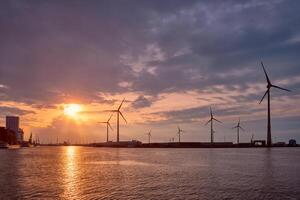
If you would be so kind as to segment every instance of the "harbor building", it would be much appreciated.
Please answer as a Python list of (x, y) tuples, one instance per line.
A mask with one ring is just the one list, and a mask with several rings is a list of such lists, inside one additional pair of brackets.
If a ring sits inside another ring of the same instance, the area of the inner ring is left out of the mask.
[(19, 143), (23, 142), (24, 133), (22, 129), (20, 129), (19, 124), (20, 126), (20, 121), (18, 116), (6, 116), (6, 129), (10, 130), (15, 132), (17, 141)]

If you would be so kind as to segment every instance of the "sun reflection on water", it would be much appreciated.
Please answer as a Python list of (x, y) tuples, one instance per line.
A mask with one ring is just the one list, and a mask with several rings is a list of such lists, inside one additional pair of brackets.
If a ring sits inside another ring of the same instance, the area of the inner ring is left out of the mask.
[(63, 197), (66, 198), (71, 199), (77, 199), (79, 190), (78, 185), (79, 182), (78, 177), (78, 164), (77, 157), (78, 159), (77, 151), (78, 151), (77, 147), (71, 146), (69, 146), (65, 148), (64, 149), (63, 157), (62, 157), (64, 165), (64, 178), (63, 176), (64, 190)]

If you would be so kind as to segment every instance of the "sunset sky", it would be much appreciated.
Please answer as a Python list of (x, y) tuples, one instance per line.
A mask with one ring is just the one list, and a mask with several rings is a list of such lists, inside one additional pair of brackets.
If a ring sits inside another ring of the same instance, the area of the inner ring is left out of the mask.
[[(18, 115), (21, 119), (21, 127), (25, 129), (27, 139), (31, 131), (39, 136), (42, 141), (68, 140), (73, 141), (106, 141), (106, 127), (96, 122), (105, 120), (111, 115), (104, 110), (117, 108), (123, 98), (127, 98), (121, 110), (128, 121), (128, 125), (121, 120), (120, 140), (136, 139), (146, 142), (148, 138), (145, 133), (152, 129), (152, 142), (167, 141), (174, 137), (177, 141), (177, 128), (178, 124), (185, 131), (181, 137), (181, 141), (210, 141), (210, 127), (203, 125), (209, 120), (209, 106), (212, 106), (216, 118), (224, 122), (215, 126), (215, 141), (236, 141), (236, 130), (231, 129), (241, 116), (242, 126), (247, 130), (239, 135), (241, 142), (248, 142), (253, 132), (256, 139), (266, 139), (266, 123), (267, 101), (258, 104), (266, 89), (266, 80), (259, 62), (263, 60), (273, 84), (290, 89), (292, 93), (271, 89), (272, 133), (274, 142), (283, 141), (294, 138), (300, 141), (300, 27), (300, 1), (290, 0), (276, 0), (270, 1), (256, 0), (250, 1), (134, 0), (64, 1), (60, 0), (42, 1), (31, 1), (1, 0), (0, 8), (0, 126), (5, 126), (5, 115)], [(116, 115), (111, 122), (114, 129), (110, 136), (110, 140), (116, 140)], [(69, 104), (77, 104), (75, 111), (66, 110)]]

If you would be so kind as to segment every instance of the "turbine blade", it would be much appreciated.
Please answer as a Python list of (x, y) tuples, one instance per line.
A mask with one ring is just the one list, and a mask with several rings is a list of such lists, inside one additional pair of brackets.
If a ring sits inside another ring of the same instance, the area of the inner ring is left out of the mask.
[(261, 62), (262, 67), (264, 71), (268, 84), (272, 84), (271, 83), (268, 76), (264, 66), (263, 62)]
[(110, 124), (109, 122), (107, 123), (111, 130), (113, 130), (113, 129)]
[(127, 121), (121, 112), (119, 110), (119, 113), (126, 123), (127, 123)]
[(290, 92), (292, 91), (287, 89), (274, 85), (271, 85), (272, 87), (283, 90)]
[(241, 130), (245, 131), (245, 129), (240, 126)]
[(233, 127), (231, 128), (234, 129), (235, 129), (239, 126), (235, 126)]
[(107, 122), (109, 122), (111, 119), (113, 115), (112, 113)]
[(269, 91), (269, 88), (265, 93), (261, 100), (260, 100), (259, 104), (261, 104), (261, 103), (264, 99), (266, 95)]
[(118, 112), (118, 110), (104, 110), (104, 112)]
[(212, 111), (211, 105), (210, 107), (210, 112), (211, 116), (213, 116)]
[(118, 112), (120, 110), (125, 100), (125, 98), (124, 98), (121, 103), (119, 107), (118, 108)]
[(211, 120), (207, 121), (205, 125), (209, 124), (208, 123), (212, 121), (212, 119), (209, 119)]
[(216, 121), (218, 121), (216, 122), (222, 123), (222, 122), (214, 118), (212, 119)]

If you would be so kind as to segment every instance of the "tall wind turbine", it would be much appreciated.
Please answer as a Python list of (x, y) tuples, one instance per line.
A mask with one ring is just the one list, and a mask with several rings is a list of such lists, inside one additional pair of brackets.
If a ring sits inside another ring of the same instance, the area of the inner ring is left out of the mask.
[(233, 129), (237, 129), (237, 144), (239, 144), (239, 133), (240, 129), (243, 131), (245, 131), (241, 125), (240, 124), (240, 117), (237, 125), (238, 126), (233, 127)]
[(204, 125), (208, 125), (206, 124), (211, 123), (211, 142), (213, 145), (214, 141), (214, 137), (213, 122), (214, 120), (220, 123), (222, 123), (222, 122), (214, 118), (213, 113), (211, 107), (210, 108), (210, 120)]
[(119, 118), (120, 114), (121, 116), (126, 123), (127, 123), (127, 121), (120, 110), (125, 100), (125, 97), (119, 106), (116, 110), (105, 110), (109, 112), (113, 112), (117, 113), (117, 142), (119, 142)]
[(148, 137), (148, 142), (150, 145), (151, 141), (151, 136), (152, 138), (151, 131), (153, 130), (151, 130), (147, 133), (146, 134)]
[(261, 64), (261, 65), (263, 69), (267, 82), (267, 87), (266, 85), (267, 90), (259, 103), (260, 104), (264, 99), (267, 94), (268, 96), (268, 114), (267, 131), (267, 144), (269, 147), (272, 146), (271, 128), (271, 119), (270, 96), (270, 89), (272, 88), (276, 88), (282, 90), (292, 92), (289, 90), (272, 84), (268, 76), (264, 66), (262, 61)]
[(112, 131), (113, 130), (110, 124), (110, 121), (112, 117), (112, 114), (107, 121), (101, 122), (97, 122), (99, 123), (106, 124), (107, 141), (106, 139), (107, 143), (109, 140), (109, 127)]
[(181, 141), (181, 133), (184, 132), (178, 125), (178, 132), (177, 133), (179, 137), (179, 144)]

